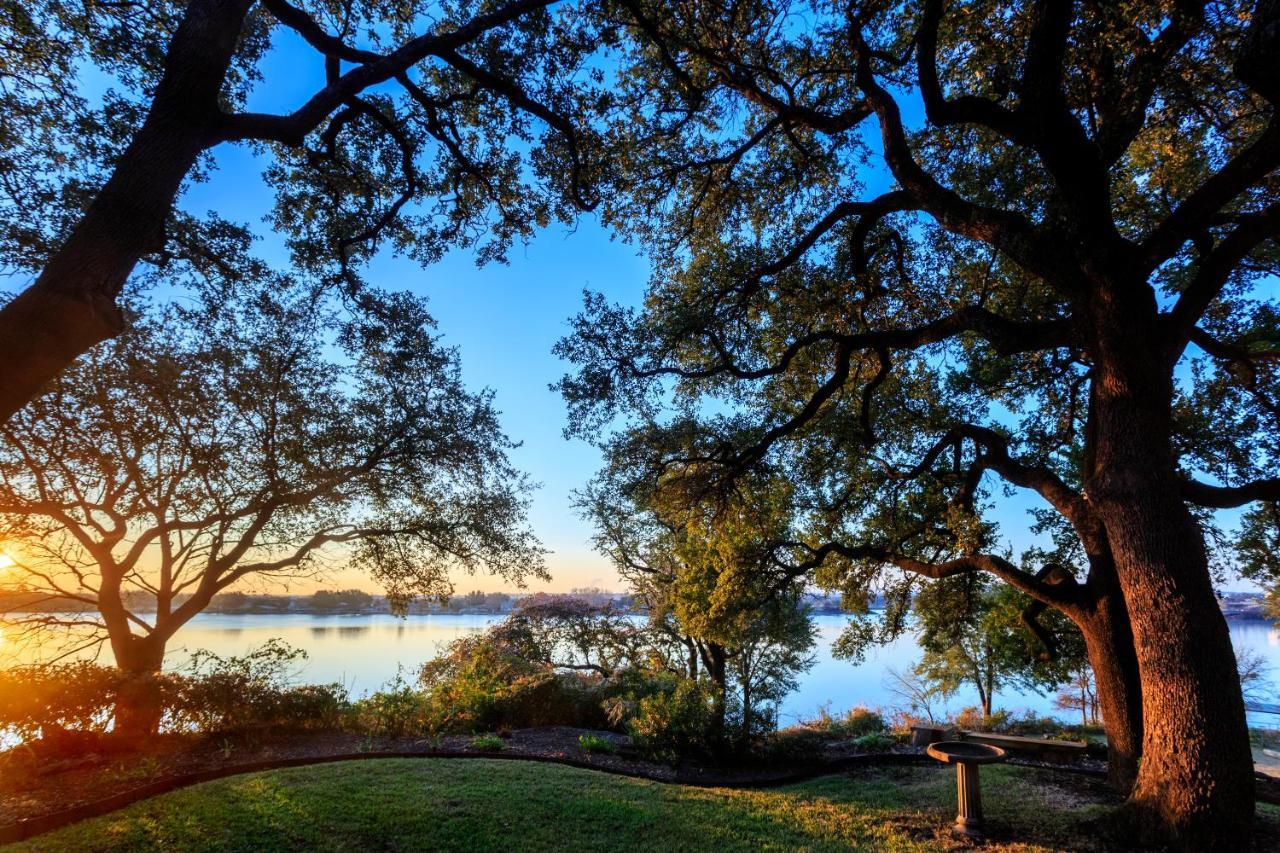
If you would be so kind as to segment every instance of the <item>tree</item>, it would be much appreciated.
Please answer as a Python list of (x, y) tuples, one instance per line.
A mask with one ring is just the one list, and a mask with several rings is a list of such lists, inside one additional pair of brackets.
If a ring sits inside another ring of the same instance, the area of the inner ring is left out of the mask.
[(904, 703), (901, 710), (911, 717), (922, 715), (924, 720), (931, 724), (939, 723), (946, 710), (935, 711), (939, 703), (945, 703), (946, 697), (938, 684), (923, 678), (914, 666), (904, 672), (893, 668), (888, 669), (884, 685), (886, 691)]
[[(983, 570), (1067, 615), (1082, 629), (1097, 682), (1116, 782), (1137, 777), (1126, 810), (1154, 835), (1192, 849), (1245, 845), (1252, 823), (1253, 781), (1243, 707), (1226, 624), (1214, 602), (1205, 533), (1211, 510), (1278, 498), (1274, 367), (1279, 361), (1276, 305), (1264, 286), (1275, 271), (1280, 153), (1279, 3), (924, 2), (917, 4), (615, 0), (602, 13), (626, 35), (606, 135), (614, 160), (603, 215), (646, 243), (657, 273), (639, 314), (593, 297), (559, 352), (579, 365), (562, 383), (576, 434), (599, 440), (604, 423), (624, 412), (651, 437), (653, 472), (680, 471), (699, 484), (690, 494), (724, 492), (754, 468), (784, 469), (801, 490), (811, 529), (779, 554), (798, 571), (823, 564), (852, 588), (901, 571), (929, 579)], [(1038, 494), (1082, 558), (1040, 577), (1023, 571), (967, 534), (995, 484)]]
[(1041, 622), (1036, 634), (1028, 630), (1023, 618), (1028, 603), (1025, 595), (1011, 587), (994, 583), (989, 577), (979, 574), (967, 574), (945, 579), (920, 590), (913, 604), (923, 656), (916, 670), (949, 696), (966, 683), (975, 689), (984, 717), (992, 716), (996, 691), (1007, 686), (1038, 692), (1054, 689), (1084, 662), (1084, 649), (1077, 630), (1060, 614), (1052, 627)]
[(1081, 667), (1077, 670), (1068, 683), (1061, 688), (1054, 698), (1054, 708), (1066, 711), (1079, 711), (1081, 715), (1081, 726), (1098, 725), (1101, 720), (1096, 685), (1092, 672), (1086, 663), (1082, 663)]
[(654, 648), (667, 651), (668, 666), (690, 679), (707, 678), (715, 692), (711, 740), (744, 742), (773, 726), (774, 718), (766, 708), (795, 688), (797, 675), (812, 666), (816, 631), (801, 597), (804, 587), (793, 578), (780, 578), (760, 570), (770, 557), (769, 544), (782, 534), (777, 525), (789, 522), (788, 487), (780, 480), (758, 480), (740, 492), (737, 499), (702, 513), (686, 513), (681, 503), (670, 505), (662, 484), (633, 479), (624, 454), (615, 454), (595, 481), (578, 496), (579, 507), (597, 526), (596, 547), (610, 558), (648, 610), (650, 632), (659, 639)]
[[(0, 310), (0, 343), (7, 365), (0, 377), (0, 419), (7, 418), (82, 353), (125, 328), (119, 298), (139, 262), (160, 266), (170, 257), (208, 254), (227, 224), (213, 215), (201, 221), (174, 210), (175, 201), (192, 182), (211, 179), (215, 147), (238, 143), (263, 155), (278, 199), (273, 225), (291, 244), (296, 262), (347, 288), (359, 288), (359, 265), (385, 243), (427, 262), (451, 246), (485, 242), (481, 257), (500, 257), (506, 243), (555, 217), (593, 206), (584, 189), (591, 168), (581, 157), (570, 79), (579, 74), (575, 34), (553, 20), (551, 0), (380, 3), (361, 0), (167, 0), (145, 3), (6, 2), (0, 50), (0, 100), (7, 123), (0, 137), (0, 254), (9, 273), (32, 278), (30, 285)], [(311, 56), (324, 78), (292, 111), (276, 114), (248, 110), (251, 97), (292, 88), (299, 78), (291, 68), (289, 81), (272, 80), (267, 54), (282, 44)]]
[[(515, 581), (531, 573), (545, 578), (539, 545), (524, 524), (526, 482), (512, 467), (489, 393), (471, 393), (460, 382), (456, 352), (439, 345), (420, 300), (365, 290), (359, 311), (343, 308), (317, 288), (278, 277), (256, 281), (234, 276), (162, 308), (135, 302), (127, 332), (62, 374), (44, 394), (0, 426), (0, 538), (20, 545), (20, 575), (28, 587), (96, 609), (99, 620), (38, 613), (17, 617), (30, 627), (74, 627), (85, 644), (108, 641), (118, 667), (142, 677), (160, 669), (168, 641), (219, 594), (241, 582), (318, 576), (338, 562), (368, 571), (400, 608), (415, 595), (447, 595), (451, 569), (486, 569)], [(157, 722), (153, 702), (121, 709), (117, 730), (151, 732)]]
[(506, 620), (490, 631), (493, 636), (527, 660), (561, 670), (594, 674), (602, 678), (614, 678), (621, 670), (639, 665), (644, 659), (648, 643), (643, 631), (609, 605), (595, 605), (577, 597), (541, 593), (525, 598)]
[(360, 612), (372, 606), (373, 598), (370, 594), (358, 589), (348, 589), (344, 590), (318, 590), (309, 597), (309, 605), (316, 610), (323, 611)]

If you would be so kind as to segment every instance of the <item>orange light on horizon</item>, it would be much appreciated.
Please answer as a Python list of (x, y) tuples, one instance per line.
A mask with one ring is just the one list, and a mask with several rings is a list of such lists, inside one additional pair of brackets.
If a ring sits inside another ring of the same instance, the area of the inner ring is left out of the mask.
[(2, 552), (0, 552), (0, 571), (16, 565), (16, 562), (10, 557)]

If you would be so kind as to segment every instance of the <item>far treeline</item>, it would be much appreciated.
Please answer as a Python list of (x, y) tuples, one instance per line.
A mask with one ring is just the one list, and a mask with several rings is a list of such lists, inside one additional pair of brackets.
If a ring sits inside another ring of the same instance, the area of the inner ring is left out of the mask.
[[(1280, 304), (1280, 0), (828, 2), (824, 0), (409, 0), (173, 0), (145, 3), (7, 3), (0, 42), (0, 263), (21, 289), (0, 307), (0, 536), (22, 544), (22, 582), (95, 609), (119, 667), (143, 680), (156, 675), (173, 634), (240, 580), (309, 576), (340, 561), (367, 571), (398, 606), (448, 591), (450, 572), (494, 572), (513, 584), (547, 572), (527, 519), (529, 484), (513, 466), (490, 392), (467, 389), (421, 298), (375, 286), (369, 261), (388, 250), (427, 265), (461, 247), (490, 262), (547, 226), (591, 215), (653, 262), (648, 291), (637, 308), (591, 293), (556, 352), (571, 366), (558, 387), (569, 408), (568, 434), (599, 445), (605, 466), (576, 498), (606, 552), (642, 594), (707, 643), (686, 652), (718, 677), (752, 635), (804, 646), (796, 595), (809, 583), (840, 592), (854, 618), (841, 647), (849, 654), (903, 632), (913, 607), (978, 621), (995, 584), (1024, 597), (1024, 627), (1050, 663), (1063, 648), (1057, 629), (1078, 631), (1106, 729), (1111, 782), (1128, 797), (1118, 816), (1145, 839), (1189, 849), (1248, 849), (1256, 795), (1241, 684), (1213, 585), (1233, 572), (1270, 588), (1280, 583)], [(286, 271), (255, 257), (255, 229), (179, 203), (193, 184), (220, 181), (216, 155), (236, 145), (258, 154), (275, 203), (266, 225), (290, 252)], [(1020, 490), (1037, 498), (1030, 531), (1042, 545), (1017, 556), (1004, 552), (992, 512)], [(281, 80), (271, 51), (287, 41), (316, 77)], [(131, 726), (154, 729), (158, 703), (139, 700)], [(131, 589), (152, 594), (154, 619), (124, 604)], [(883, 593), (886, 617), (870, 618), (868, 598)]]

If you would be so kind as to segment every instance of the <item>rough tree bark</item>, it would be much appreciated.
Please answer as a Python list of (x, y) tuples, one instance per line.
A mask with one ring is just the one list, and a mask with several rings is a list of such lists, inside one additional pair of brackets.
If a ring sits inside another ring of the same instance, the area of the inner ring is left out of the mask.
[(1171, 447), (1173, 386), (1157, 329), (1141, 323), (1141, 315), (1156, 317), (1156, 311), (1124, 311), (1113, 303), (1097, 314), (1099, 334), (1098, 373), (1094, 405), (1098, 433), (1096, 466), (1086, 488), (1106, 531), (1129, 613), (1142, 685), (1144, 736), (1142, 760), (1128, 810), (1148, 829), (1187, 850), (1238, 849), (1247, 844), (1253, 821), (1254, 787), (1243, 700), (1228, 629), (1212, 590), (1203, 533), (1181, 498), (1175, 458)]
[(127, 677), (117, 701), (113, 731), (116, 737), (129, 741), (143, 741), (158, 733), (163, 711), (162, 699), (157, 678), (161, 670), (165, 649), (164, 644), (151, 637), (128, 636), (117, 639), (113, 637), (111, 643), (117, 666)]
[(1142, 690), (1137, 659), (1127, 613), (1120, 591), (1116, 588), (1098, 596), (1077, 622), (1083, 633), (1088, 658), (1095, 677), (1097, 698), (1108, 743), (1108, 784), (1122, 794), (1129, 794), (1136, 780), (1143, 740), (1143, 713)]
[(251, 0), (192, 0), (168, 48), (165, 65), (148, 116), (120, 158), (109, 180), (33, 284), (0, 310), (0, 352), (5, 352), (6, 368), (0, 375), (0, 421), (7, 418), (84, 351), (119, 332), (122, 320), (116, 299), (141, 256), (162, 246), (165, 224), (181, 184), (210, 140), (221, 115), (218, 100)]

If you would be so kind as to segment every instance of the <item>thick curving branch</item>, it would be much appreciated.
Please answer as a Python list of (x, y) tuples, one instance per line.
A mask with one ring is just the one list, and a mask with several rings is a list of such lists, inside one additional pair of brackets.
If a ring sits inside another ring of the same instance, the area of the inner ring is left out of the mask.
[(1252, 502), (1280, 502), (1280, 478), (1269, 478), (1249, 482), (1236, 486), (1215, 486), (1191, 479), (1182, 480), (1181, 489), (1183, 498), (1189, 502), (1204, 507), (1220, 509), (1236, 508)]

